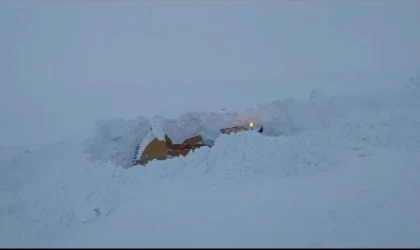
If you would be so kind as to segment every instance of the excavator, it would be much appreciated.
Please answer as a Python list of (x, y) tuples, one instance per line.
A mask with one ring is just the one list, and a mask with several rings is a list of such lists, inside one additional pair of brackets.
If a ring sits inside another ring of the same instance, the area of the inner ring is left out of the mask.
[[(212, 147), (212, 143), (204, 143), (201, 135), (197, 135), (186, 139), (180, 144), (174, 144), (171, 138), (165, 133), (162, 139), (155, 136), (152, 136), (147, 144), (143, 143), (138, 144), (135, 149), (135, 156), (132, 163), (133, 166), (140, 165), (144, 166), (152, 160), (164, 160), (169, 158), (183, 156), (187, 156), (189, 152), (202, 147)], [(254, 126), (253, 122), (249, 122), (249, 128), (244, 126), (237, 126), (226, 128), (220, 129), (221, 133), (229, 135), (235, 133), (243, 131), (253, 130)], [(263, 132), (263, 126), (258, 130), (259, 134)], [(139, 154), (141, 150), (142, 154)]]

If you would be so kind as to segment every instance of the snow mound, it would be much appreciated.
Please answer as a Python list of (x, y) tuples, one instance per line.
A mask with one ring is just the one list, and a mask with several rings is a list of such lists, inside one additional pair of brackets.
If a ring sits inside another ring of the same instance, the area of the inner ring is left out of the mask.
[(320, 154), (312, 147), (304, 141), (296, 140), (299, 137), (290, 137), (270, 138), (255, 132), (245, 132), (230, 136), (224, 135), (219, 138), (210, 152), (205, 164), (209, 167), (209, 174), (216, 176), (220, 176), (226, 179), (240, 180), (257, 178), (262, 175), (269, 178), (282, 178), (292, 175), (303, 175), (312, 174), (318, 171), (324, 171), (331, 168), (332, 164), (326, 160), (324, 156)]

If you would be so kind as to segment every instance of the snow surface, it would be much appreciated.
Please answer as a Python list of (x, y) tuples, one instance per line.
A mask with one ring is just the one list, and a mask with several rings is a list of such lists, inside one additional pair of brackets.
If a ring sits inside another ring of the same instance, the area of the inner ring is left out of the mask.
[[(186, 156), (162, 161), (152, 161), (145, 167), (128, 167), (128, 161), (132, 160), (135, 145), (145, 139), (152, 123), (144, 117), (128, 120), (116, 119), (98, 122), (96, 134), (82, 142), (74, 141), (56, 143), (36, 150), (18, 151), (1, 146), (0, 205), (0, 247), (420, 247), (420, 241), (420, 178), (420, 87), (414, 81), (408, 86), (362, 94), (326, 96), (315, 90), (307, 100), (283, 100), (265, 104), (242, 112), (204, 113), (193, 112), (161, 121), (161, 128), (177, 141), (198, 133), (216, 142), (212, 148), (203, 147)], [(241, 125), (249, 121), (264, 125), (266, 133), (260, 134), (254, 131), (243, 132), (232, 135), (220, 135), (219, 129), (231, 125)]]

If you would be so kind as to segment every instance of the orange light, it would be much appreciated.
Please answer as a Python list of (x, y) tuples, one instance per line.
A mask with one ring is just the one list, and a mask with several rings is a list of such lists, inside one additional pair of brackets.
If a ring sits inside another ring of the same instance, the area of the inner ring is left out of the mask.
[(249, 123), (250, 128), (253, 128), (254, 127), (254, 123), (252, 122)]

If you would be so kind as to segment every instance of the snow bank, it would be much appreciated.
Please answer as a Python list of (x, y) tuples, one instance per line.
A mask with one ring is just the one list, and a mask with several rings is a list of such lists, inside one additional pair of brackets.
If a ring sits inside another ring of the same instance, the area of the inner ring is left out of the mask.
[[(186, 138), (199, 134), (203, 136), (204, 140), (215, 140), (219, 137), (221, 128), (239, 125), (247, 125), (249, 121), (253, 121), (256, 127), (264, 126), (264, 135), (273, 136), (287, 136), (300, 134), (305, 131), (321, 129), (338, 120), (344, 124), (336, 124), (345, 130), (370, 130), (373, 124), (375, 130), (381, 130), (381, 126), (391, 126), (385, 122), (378, 124), (376, 119), (381, 116), (391, 116), (395, 114), (399, 114), (398, 123), (405, 122), (403, 111), (410, 115), (411, 111), (419, 106), (419, 92), (418, 88), (401, 87), (401, 89), (395, 89), (372, 93), (368, 93), (357, 95), (341, 95), (329, 97), (325, 97), (320, 94), (311, 94), (310, 100), (286, 100), (271, 102), (243, 112), (209, 113), (202, 113), (192, 112), (181, 115), (178, 119), (165, 119), (160, 117), (159, 126), (155, 126), (149, 119), (142, 117), (132, 120), (112, 120), (98, 122), (97, 135), (85, 141), (84, 152), (88, 153), (91, 160), (105, 162), (111, 162), (125, 168), (129, 167), (135, 155), (135, 147), (144, 140), (150, 128), (154, 127), (157, 134), (167, 133), (176, 143), (180, 143)], [(409, 121), (409, 129), (416, 130), (418, 126), (418, 119), (414, 121)], [(365, 139), (375, 143), (373, 138), (369, 138), (359, 135), (360, 140)], [(362, 123), (353, 124), (354, 119), (361, 119)], [(398, 131), (400, 132), (409, 137), (409, 131)], [(387, 140), (389, 145), (393, 143), (390, 135)], [(410, 143), (417, 144), (417, 139), (412, 139)], [(401, 126), (405, 130), (406, 126)]]

